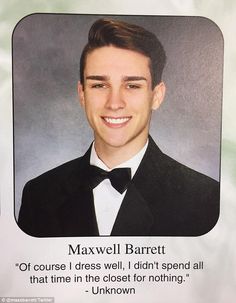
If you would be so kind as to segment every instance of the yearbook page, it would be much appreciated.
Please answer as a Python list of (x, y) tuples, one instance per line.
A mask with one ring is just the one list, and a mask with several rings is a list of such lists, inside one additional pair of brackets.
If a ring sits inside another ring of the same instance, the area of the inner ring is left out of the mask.
[(29, 3), (23, 0), (22, 5), (6, 2), (2, 10), (1, 85), (1, 177), (0, 226), (1, 249), (0, 302), (144, 302), (222, 302), (233, 303), (235, 299), (235, 184), (234, 171), (235, 157), (234, 80), (235, 72), (233, 61), (235, 49), (233, 20), (236, 13), (235, 4), (202, 4), (198, 7), (194, 1), (181, 5), (176, 1), (165, 3), (138, 3), (131, 1), (126, 7), (115, 1), (101, 7), (83, 3)]

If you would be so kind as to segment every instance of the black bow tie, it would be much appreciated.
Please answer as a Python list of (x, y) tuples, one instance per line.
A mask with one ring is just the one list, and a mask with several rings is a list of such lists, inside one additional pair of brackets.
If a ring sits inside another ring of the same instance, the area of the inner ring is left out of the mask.
[(131, 169), (129, 168), (116, 168), (110, 171), (106, 171), (96, 166), (90, 165), (89, 169), (90, 183), (92, 188), (94, 188), (103, 181), (103, 180), (108, 178), (110, 180), (111, 184), (116, 190), (122, 194), (127, 188), (129, 183), (131, 179)]

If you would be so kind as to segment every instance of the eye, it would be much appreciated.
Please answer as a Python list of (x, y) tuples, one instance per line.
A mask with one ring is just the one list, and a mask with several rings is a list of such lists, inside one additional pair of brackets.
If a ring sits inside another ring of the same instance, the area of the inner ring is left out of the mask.
[(108, 87), (109, 86), (105, 83), (93, 83), (95, 84), (91, 84), (91, 88), (98, 89), (103, 89)]
[(127, 83), (126, 86), (127, 89), (137, 89), (141, 88), (141, 85), (139, 84), (131, 83)]

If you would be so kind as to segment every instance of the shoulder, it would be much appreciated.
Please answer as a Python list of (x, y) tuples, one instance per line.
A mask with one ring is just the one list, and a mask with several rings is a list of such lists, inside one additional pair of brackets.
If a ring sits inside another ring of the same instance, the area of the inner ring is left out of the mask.
[(218, 186), (218, 182), (210, 177), (191, 168), (179, 162), (167, 155), (162, 152), (155, 143), (151, 138), (150, 149), (148, 153), (147, 157), (149, 157), (151, 165), (150, 165), (155, 171), (158, 176), (159, 180), (161, 175), (163, 180), (171, 182), (172, 188), (174, 185), (178, 186), (182, 186), (186, 185), (188, 186), (192, 184), (196, 187)]
[(82, 167), (83, 163), (83, 157), (80, 157), (67, 162), (47, 171), (40, 175), (28, 181), (27, 184), (35, 184), (46, 183), (50, 182), (52, 185), (52, 182), (58, 182), (62, 181), (66, 179), (72, 174), (76, 172), (78, 173)]
[(56, 167), (51, 169), (36, 177), (32, 179), (26, 183), (26, 187), (29, 184), (44, 184), (44, 183), (48, 184), (59, 183), (67, 181), (71, 178), (79, 178), (84, 179), (84, 174), (86, 173), (86, 169), (89, 163), (91, 149), (92, 143), (84, 155), (64, 163)]
[(153, 214), (156, 216), (156, 222), (158, 222), (158, 229), (162, 230), (164, 235), (201, 235), (209, 231), (217, 222), (219, 215), (220, 185), (217, 181), (182, 164), (161, 152), (152, 140), (150, 147), (146, 154), (147, 156), (143, 163), (141, 172), (137, 179), (137, 187), (142, 192), (142, 196), (148, 201)]
[(19, 218), (22, 218), (23, 214), (26, 210), (36, 213), (38, 212), (40, 213), (43, 211), (44, 214), (47, 209), (47, 212), (52, 212), (56, 209), (60, 208), (60, 206), (68, 200), (68, 197), (72, 197), (79, 188), (83, 187), (84, 182), (85, 178), (85, 170), (86, 162), (83, 155), (83, 157), (77, 158), (52, 169), (28, 181), (25, 185), (22, 194), (22, 202), (20, 214)]

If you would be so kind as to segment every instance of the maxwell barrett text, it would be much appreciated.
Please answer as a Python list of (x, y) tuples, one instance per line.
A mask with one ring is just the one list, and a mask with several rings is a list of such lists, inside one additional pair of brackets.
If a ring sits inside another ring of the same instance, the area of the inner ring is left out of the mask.
[(68, 255), (87, 255), (106, 254), (110, 254), (117, 255), (122, 253), (127, 254), (146, 254), (144, 255), (153, 254), (157, 254), (162, 255), (166, 254), (166, 251), (165, 246), (135, 246), (132, 244), (126, 244), (122, 245), (118, 243), (119, 244), (113, 244), (110, 246), (83, 246), (80, 244), (76, 244), (78, 245), (74, 246), (70, 244), (68, 246)]

